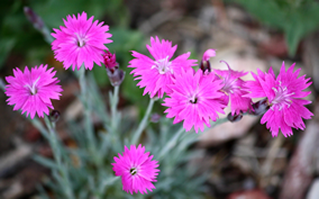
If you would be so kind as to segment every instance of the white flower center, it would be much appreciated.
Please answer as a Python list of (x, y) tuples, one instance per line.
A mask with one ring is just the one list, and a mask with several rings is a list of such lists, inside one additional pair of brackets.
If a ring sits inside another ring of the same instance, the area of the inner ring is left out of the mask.
[(224, 85), (222, 89), (224, 91), (228, 94), (233, 94), (236, 89), (240, 89), (240, 87), (237, 82), (237, 79), (235, 79), (231, 81), (230, 78), (230, 74), (228, 78), (227, 76), (224, 80)]
[(228, 94), (232, 94), (234, 93), (236, 89), (240, 89), (241, 88), (237, 81), (238, 79), (238, 78), (231, 80), (231, 74), (233, 71), (230, 67), (228, 63), (222, 60), (219, 62), (222, 62), (226, 64), (228, 68), (228, 75), (225, 77), (221, 77), (219, 78), (223, 79), (224, 85), (222, 89), (228, 96)]
[(197, 104), (198, 100), (198, 95), (196, 94), (194, 94), (188, 98), (190, 103), (195, 104)]
[(130, 174), (133, 176), (137, 174), (137, 168), (134, 168), (134, 167), (130, 169)]
[(37, 92), (37, 90), (36, 85), (40, 78), (39, 76), (36, 80), (36, 82), (35, 80), (31, 86), (28, 84), (23, 87), (27, 87), (29, 90), (31, 95), (35, 95)]
[(170, 71), (172, 75), (173, 73), (173, 69), (171, 67), (171, 62), (168, 60), (169, 56), (168, 56), (165, 58), (160, 60), (154, 61), (154, 65), (151, 68), (151, 69), (156, 68), (159, 72), (160, 74), (164, 74), (169, 71), (169, 73)]
[(294, 92), (289, 92), (286, 86), (282, 86), (280, 81), (279, 80), (279, 85), (275, 86), (277, 87), (272, 87), (272, 91), (273, 89), (275, 93), (275, 96), (273, 100), (271, 102), (272, 106), (271, 107), (272, 111), (274, 106), (279, 106), (279, 110), (281, 110), (285, 104), (286, 105), (287, 105), (289, 108), (292, 102), (291, 97), (291, 96), (295, 94)]
[(85, 37), (80, 36), (78, 33), (75, 33), (76, 37), (76, 40), (78, 47), (83, 47), (85, 45), (86, 41)]

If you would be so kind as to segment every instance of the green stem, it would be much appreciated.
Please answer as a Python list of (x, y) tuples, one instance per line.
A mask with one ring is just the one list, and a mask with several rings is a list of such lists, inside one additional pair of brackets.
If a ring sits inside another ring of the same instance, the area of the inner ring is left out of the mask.
[[(171, 149), (175, 147), (179, 139), (183, 141), (183, 139), (184, 141), (186, 136), (189, 136), (189, 134), (184, 133), (185, 131), (184, 127), (182, 125), (179, 130), (176, 133), (166, 144), (159, 153), (159, 155), (157, 159), (158, 160), (160, 161)], [(210, 129), (220, 124), (224, 123), (228, 121), (227, 116), (226, 118), (222, 118), (217, 120), (217, 121), (209, 123), (211, 124), (211, 125)], [(189, 133), (195, 134), (194, 141), (195, 141), (199, 134), (196, 134), (193, 130)], [(203, 132), (205, 133), (207, 130)], [(181, 144), (180, 142), (179, 144)], [(185, 136), (182, 136), (183, 135)]]
[(150, 100), (145, 114), (141, 122), (138, 127), (138, 128), (133, 135), (132, 144), (136, 145), (141, 135), (141, 134), (145, 128), (148, 122), (149, 117), (155, 101), (153, 98), (150, 98)]
[[(226, 115), (226, 117), (218, 119), (215, 121), (210, 122), (211, 127), (207, 129), (209, 129), (212, 128), (216, 126), (224, 123), (229, 121), (227, 117)], [(205, 133), (207, 130), (204, 131), (204, 132)]]
[(38, 129), (44, 138), (45, 137), (48, 141), (49, 139), (49, 132), (47, 130), (40, 121), (37, 117), (35, 117), (32, 119), (28, 117), (27, 119), (32, 123), (32, 125)]
[(182, 125), (181, 127), (176, 133), (166, 144), (162, 149), (157, 159), (160, 161), (164, 156), (165, 158), (166, 153), (170, 150), (176, 146), (178, 140), (185, 131), (184, 127)]
[(6, 87), (5, 83), (1, 77), (0, 80), (0, 87), (5, 93), (5, 87)]
[(110, 130), (112, 143), (113, 143), (112, 147), (115, 152), (117, 152), (122, 149), (121, 141), (119, 139), (120, 137), (118, 133), (118, 126), (120, 119), (120, 115), (118, 111), (117, 112), (117, 108), (119, 100), (119, 86), (114, 86), (114, 90), (112, 94), (110, 91), (109, 95), (110, 99), (111, 117), (111, 126)]
[(111, 123), (112, 131), (115, 133), (117, 131), (118, 121), (118, 117), (117, 108), (119, 100), (119, 86), (114, 86), (114, 91), (112, 95), (109, 97), (111, 97), (110, 102), (111, 100)]
[(55, 129), (55, 123), (52, 123), (49, 118), (46, 114), (44, 119), (47, 127), (49, 131), (49, 138), (48, 140), (51, 146), (54, 158), (57, 163), (58, 167), (58, 169), (65, 184), (64, 191), (65, 189), (65, 195), (70, 199), (74, 199), (74, 195), (72, 190), (69, 178), (69, 176), (66, 169), (65, 168), (62, 163), (62, 155), (60, 146), (59, 141), (57, 137), (57, 133)]
[(88, 100), (87, 82), (85, 76), (85, 69), (84, 65), (82, 65), (79, 72), (80, 72), (79, 77), (79, 85), (80, 83), (82, 101), (84, 106), (84, 111), (85, 127), (85, 131), (88, 141), (88, 146), (89, 150), (92, 154), (96, 154), (96, 141), (95, 143), (94, 132), (91, 117), (91, 106), (89, 98)]

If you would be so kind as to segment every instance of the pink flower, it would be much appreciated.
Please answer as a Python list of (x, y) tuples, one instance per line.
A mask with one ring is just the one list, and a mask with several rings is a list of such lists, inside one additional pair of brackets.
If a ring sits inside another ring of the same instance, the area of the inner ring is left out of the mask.
[(218, 117), (217, 112), (224, 113), (222, 109), (226, 106), (222, 102), (221, 98), (223, 95), (223, 93), (219, 91), (222, 87), (222, 81), (215, 74), (209, 73), (204, 75), (202, 70), (198, 70), (194, 75), (194, 70), (189, 70), (185, 72), (183, 70), (180, 74), (176, 74), (175, 77), (174, 84), (169, 85), (172, 90), (173, 91), (167, 95), (171, 98), (164, 99), (164, 104), (162, 105), (169, 107), (164, 113), (168, 113), (166, 117), (170, 118), (175, 117), (174, 124), (184, 120), (183, 126), (188, 132), (193, 126), (197, 134), (198, 129), (204, 130), (204, 124), (210, 128), (210, 118), (215, 122)]
[(60, 92), (63, 91), (60, 85), (56, 85), (59, 81), (56, 77), (54, 78), (56, 71), (52, 72), (53, 68), (47, 69), (47, 65), (40, 65), (39, 68), (36, 65), (30, 72), (26, 65), (23, 73), (19, 68), (13, 69), (14, 76), (10, 76), (6, 77), (6, 81), (9, 83), (6, 87), (5, 94), (9, 97), (7, 100), (9, 105), (15, 105), (13, 109), (14, 110), (22, 109), (22, 114), (26, 112), (26, 116), (30, 115), (32, 120), (37, 112), (39, 117), (44, 117), (43, 113), (49, 115), (49, 108), (54, 109), (50, 99), (55, 99), (59, 100)]
[(109, 33), (105, 33), (109, 30), (109, 26), (105, 25), (103, 27), (103, 22), (99, 23), (98, 20), (93, 22), (94, 15), (87, 20), (87, 15), (84, 11), (81, 15), (73, 16), (68, 15), (66, 20), (63, 19), (65, 26), (60, 26), (61, 30), (57, 29), (52, 29), (56, 32), (51, 34), (55, 39), (52, 43), (52, 50), (54, 51), (55, 57), (58, 61), (63, 62), (64, 68), (67, 69), (72, 65), (72, 70), (78, 69), (84, 64), (85, 68), (91, 70), (95, 62), (99, 67), (104, 60), (102, 55), (104, 51), (109, 49), (104, 45), (112, 42), (112, 40), (107, 39), (113, 36)]
[(231, 111), (232, 115), (236, 114), (237, 115), (241, 113), (239, 112), (245, 112), (249, 109), (251, 109), (251, 105), (252, 101), (251, 98), (242, 96), (248, 93), (248, 92), (244, 90), (247, 89), (246, 84), (247, 83), (240, 78), (241, 77), (247, 74), (247, 72), (237, 71), (232, 70), (226, 61), (220, 61), (223, 62), (227, 65), (228, 69), (229, 70), (214, 70), (214, 71), (223, 81), (223, 86), (222, 90), (225, 94), (225, 97), (224, 95), (226, 105), (227, 105), (229, 100), (230, 100)]
[(153, 155), (149, 156), (150, 152), (145, 153), (145, 147), (140, 144), (137, 149), (135, 145), (131, 145), (129, 150), (125, 145), (123, 156), (119, 153), (118, 156), (120, 157), (114, 157), (115, 163), (112, 163), (114, 171), (116, 176), (121, 176), (123, 186), (123, 190), (127, 192), (133, 194), (133, 192), (138, 193), (139, 190), (141, 194), (147, 193), (147, 190), (151, 191), (156, 187), (151, 183), (156, 181), (156, 177), (160, 170), (156, 169), (159, 165), (157, 160), (152, 160)]
[(136, 85), (141, 88), (145, 87), (143, 95), (149, 92), (151, 99), (157, 94), (161, 99), (165, 93), (171, 92), (168, 85), (172, 83), (174, 78), (174, 75), (180, 72), (182, 68), (186, 70), (194, 66), (194, 62), (197, 60), (188, 60), (190, 52), (183, 54), (172, 60), (171, 59), (175, 51), (176, 51), (177, 45), (172, 47), (172, 42), (164, 40), (160, 41), (156, 35), (155, 39), (152, 37), (150, 38), (151, 46), (147, 45), (146, 46), (150, 53), (154, 58), (154, 60), (144, 55), (134, 51), (132, 51), (132, 55), (136, 58), (128, 62), (131, 64), (127, 67), (135, 68), (131, 73), (135, 76), (139, 76), (134, 80), (142, 80)]
[(247, 82), (250, 93), (245, 96), (256, 98), (267, 97), (270, 108), (262, 117), (261, 122), (263, 124), (267, 122), (266, 126), (272, 133), (272, 137), (278, 136), (279, 128), (285, 137), (292, 135), (292, 128), (300, 129), (304, 130), (305, 125), (302, 119), (310, 119), (313, 114), (306, 108), (303, 106), (311, 103), (311, 101), (304, 100), (303, 98), (309, 95), (311, 91), (306, 92), (302, 91), (311, 85), (310, 78), (305, 79), (305, 75), (298, 78), (300, 68), (293, 72), (295, 64), (293, 64), (286, 72), (284, 61), (279, 74), (276, 78), (272, 68), (269, 69), (268, 73), (264, 73), (258, 69), (258, 75), (252, 73), (255, 80)]

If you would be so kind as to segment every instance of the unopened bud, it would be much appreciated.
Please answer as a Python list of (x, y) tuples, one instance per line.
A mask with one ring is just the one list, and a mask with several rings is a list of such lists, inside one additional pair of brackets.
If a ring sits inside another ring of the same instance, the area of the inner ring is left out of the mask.
[(113, 70), (114, 68), (114, 67), (118, 66), (118, 63), (116, 61), (116, 55), (115, 53), (113, 54), (108, 51), (106, 51), (104, 55), (103, 55), (105, 67), (111, 70), (111, 72), (115, 70)]
[(60, 112), (56, 110), (53, 110), (50, 114), (49, 118), (51, 122), (57, 122), (59, 120), (60, 116)]
[(266, 98), (257, 102), (252, 105), (252, 110), (250, 112), (251, 114), (256, 115), (263, 115), (270, 107), (268, 101), (268, 99)]
[(35, 29), (42, 31), (43, 27), (44, 27), (44, 23), (42, 19), (30, 8), (28, 7), (24, 7), (24, 13), (29, 21), (32, 23)]
[(209, 60), (210, 58), (216, 56), (216, 51), (213, 49), (209, 49), (205, 51), (203, 55), (202, 60), (200, 64), (200, 69), (204, 72), (206, 71), (211, 72), (211, 68)]
[(125, 73), (122, 69), (121, 71), (117, 65), (116, 67), (109, 69), (110, 68), (106, 68), (107, 74), (109, 78), (112, 85), (113, 86), (119, 86), (122, 82), (123, 81), (125, 76)]
[(211, 72), (210, 62), (208, 61), (202, 60), (200, 64), (200, 68), (204, 73), (206, 71)]
[(49, 30), (43, 21), (40, 16), (37, 15), (32, 9), (28, 7), (24, 7), (24, 13), (28, 20), (33, 24), (34, 28), (42, 33), (45, 39), (48, 43), (52, 43), (54, 39), (53, 38), (51, 35), (51, 31)]
[(238, 114), (235, 113), (234, 115), (231, 113), (228, 114), (227, 119), (231, 122), (235, 122), (239, 121), (243, 118), (243, 114), (242, 111)]

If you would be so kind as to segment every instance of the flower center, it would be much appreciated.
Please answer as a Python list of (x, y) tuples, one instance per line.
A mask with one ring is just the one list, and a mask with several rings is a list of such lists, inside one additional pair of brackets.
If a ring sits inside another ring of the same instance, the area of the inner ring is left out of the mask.
[(226, 91), (226, 94), (235, 93), (233, 92), (237, 89), (240, 89), (240, 87), (237, 82), (237, 79), (233, 79), (232, 81), (229, 77), (226, 77), (224, 80), (224, 85), (222, 89), (225, 93)]
[(168, 58), (170, 57), (168, 56), (165, 58), (160, 60), (154, 61), (154, 65), (151, 68), (151, 69), (156, 68), (159, 72), (160, 74), (164, 74), (169, 71), (169, 73), (170, 71), (172, 75), (173, 73), (173, 69), (171, 67), (171, 62), (169, 62)]
[(78, 47), (83, 47), (85, 44), (86, 43), (85, 38), (81, 37), (78, 33), (75, 33), (76, 37), (76, 39)]
[(31, 86), (28, 84), (23, 87), (27, 87), (28, 88), (31, 95), (35, 95), (38, 91), (36, 87), (37, 82), (38, 82), (40, 78), (39, 76), (36, 80), (36, 82), (35, 80)]
[(136, 175), (137, 173), (137, 169), (135, 168), (131, 168), (130, 171), (131, 176), (132, 175)]
[(240, 85), (237, 80), (239, 79), (237, 78), (233, 78), (232, 75), (233, 70), (230, 67), (228, 63), (222, 60), (219, 62), (222, 62), (226, 64), (228, 68), (228, 75), (224, 77), (223, 76), (219, 76), (222, 80), (223, 78), (224, 87), (223, 85), (222, 91), (224, 91), (226, 95), (231, 94), (233, 94), (236, 90), (237, 89), (241, 89)]
[(198, 97), (196, 95), (192, 95), (194, 96), (190, 97), (189, 102), (193, 104), (196, 104), (198, 101)]
[(291, 100), (291, 96), (295, 94), (294, 92), (289, 92), (286, 86), (282, 86), (280, 81), (279, 84), (279, 85), (275, 87), (272, 87), (272, 91), (273, 89), (275, 93), (275, 96), (273, 100), (271, 102), (271, 108), (273, 111), (273, 106), (279, 106), (279, 110), (281, 110), (282, 109), (284, 105), (290, 106), (292, 102)]

